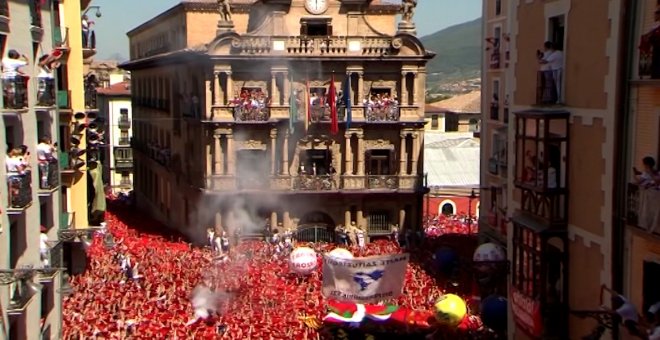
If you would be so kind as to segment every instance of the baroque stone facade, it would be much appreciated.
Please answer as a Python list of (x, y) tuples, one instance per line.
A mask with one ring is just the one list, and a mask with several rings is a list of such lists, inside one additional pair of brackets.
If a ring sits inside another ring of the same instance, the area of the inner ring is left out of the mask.
[[(327, 8), (313, 9), (302, 0), (253, 3), (249, 1), (232, 1), (228, 21), (227, 13), (219, 14), (214, 3), (188, 1), (176, 6), (130, 32), (131, 61), (121, 66), (131, 71), (134, 111), (135, 187), (139, 204), (172, 226), (184, 229), (214, 227), (225, 230), (242, 229), (244, 233), (277, 227), (281, 229), (309, 226), (333, 229), (338, 225), (354, 225), (368, 231), (370, 236), (387, 235), (393, 226), (414, 229), (420, 227), (423, 195), (426, 191), (423, 167), (425, 64), (435, 55), (425, 49), (414, 33), (414, 24), (397, 27), (396, 20), (401, 8), (378, 1), (328, 1)], [(336, 106), (336, 131), (333, 127), (332, 106)], [(334, 100), (328, 95), (335, 90)]]

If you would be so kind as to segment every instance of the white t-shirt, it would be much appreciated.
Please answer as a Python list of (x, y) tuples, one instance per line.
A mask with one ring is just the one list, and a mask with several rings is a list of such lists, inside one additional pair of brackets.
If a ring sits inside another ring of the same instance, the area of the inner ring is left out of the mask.
[(649, 336), (648, 340), (660, 340), (660, 326), (656, 326), (649, 331)]
[(3, 70), (2, 74), (4, 78), (9, 78), (17, 76), (18, 74), (17, 69), (28, 64), (24, 61), (19, 59), (5, 58), (3, 59), (2, 60), (2, 66)]
[(46, 161), (52, 159), (53, 157), (52, 149), (53, 149), (51, 145), (43, 143), (39, 143), (36, 148), (37, 153), (37, 157), (39, 161)]
[[(545, 63), (540, 65), (540, 71), (549, 71), (551, 70), (550, 65), (549, 63)], [(543, 54), (542, 60), (547, 61), (548, 61), (549, 54), (552, 52), (548, 51), (544, 51)]]
[(42, 252), (46, 250), (48, 250), (48, 245), (47, 243), (48, 239), (48, 235), (44, 233), (41, 233), (40, 236), (40, 249)]
[(6, 164), (6, 169), (10, 176), (11, 175), (16, 175), (20, 174), (21, 168), (23, 167), (23, 163), (20, 158), (16, 157), (7, 157), (5, 162)]
[(551, 71), (562, 70), (564, 61), (563, 54), (561, 51), (556, 50), (551, 52), (546, 56), (544, 54), (544, 59), (547, 61)]
[(621, 317), (623, 322), (628, 321), (628, 320), (633, 321), (637, 323), (639, 322), (639, 316), (636, 307), (631, 303), (623, 296), (619, 295), (619, 296), (624, 302), (622, 306), (615, 311)]
[(53, 79), (54, 77), (52, 72), (42, 67), (41, 69), (40, 67), (40, 71), (37, 77), (39, 78), (48, 79)]

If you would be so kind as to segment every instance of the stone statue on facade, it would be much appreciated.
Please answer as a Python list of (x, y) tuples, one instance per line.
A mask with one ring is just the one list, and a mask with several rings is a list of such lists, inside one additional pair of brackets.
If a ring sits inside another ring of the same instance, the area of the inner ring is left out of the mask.
[(414, 14), (415, 9), (417, 4), (417, 0), (403, 0), (401, 9), (402, 11), (402, 21), (407, 22), (412, 22), (412, 21)]
[(230, 7), (229, 0), (217, 0), (218, 8), (221, 18), (221, 20), (228, 22), (231, 21), (231, 11)]

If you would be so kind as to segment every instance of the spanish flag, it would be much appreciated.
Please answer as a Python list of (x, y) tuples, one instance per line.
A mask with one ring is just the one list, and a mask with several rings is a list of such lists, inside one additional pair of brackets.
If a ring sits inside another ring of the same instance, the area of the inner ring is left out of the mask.
[(332, 135), (336, 135), (339, 131), (338, 122), (338, 115), (337, 111), (336, 98), (337, 94), (336, 91), (334, 74), (333, 73), (331, 80), (329, 88), (328, 101), (331, 113), (331, 124), (330, 131)]

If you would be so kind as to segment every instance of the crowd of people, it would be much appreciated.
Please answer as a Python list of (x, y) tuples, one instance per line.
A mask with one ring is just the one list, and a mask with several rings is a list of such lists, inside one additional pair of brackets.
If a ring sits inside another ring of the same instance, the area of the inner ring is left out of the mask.
[(265, 93), (259, 89), (243, 89), (240, 94), (232, 100), (231, 105), (234, 106), (235, 112), (235, 117), (237, 120), (244, 121), (266, 120), (269, 118), (268, 114), (268, 110), (265, 110), (270, 103), (269, 99)]
[(399, 116), (399, 103), (397, 99), (386, 93), (373, 93), (370, 97), (366, 98), (363, 103), (366, 109), (366, 116), (368, 121), (385, 121), (398, 120)]
[[(107, 236), (97, 235), (88, 249), (88, 270), (70, 280), (75, 293), (64, 299), (64, 339), (112, 339), (127, 338), (184, 339), (207, 338), (244, 339), (314, 339), (337, 338), (327, 326), (317, 329), (308, 327), (303, 321), (307, 318), (322, 318), (326, 311), (326, 302), (320, 293), (322, 281), (320, 270), (307, 277), (299, 277), (290, 272), (286, 250), (294, 247), (279, 248), (279, 242), (243, 241), (230, 247), (219, 244), (220, 250), (214, 251), (209, 247), (194, 247), (176, 235), (162, 236), (164, 227), (122, 207), (106, 214), (107, 232), (114, 236), (114, 245), (108, 246)], [(403, 296), (392, 302), (408, 308), (431, 310), (435, 300), (447, 290), (469, 298), (473, 293), (471, 284), (447, 284), (433, 273), (431, 260), (434, 250), (442, 244), (451, 244), (462, 258), (471, 258), (476, 242), (475, 237), (462, 235), (445, 235), (446, 239), (440, 238), (425, 238), (417, 249), (411, 250), (411, 261), (406, 274)], [(191, 304), (191, 293), (201, 285), (206, 289), (223, 294), (223, 303), (217, 314), (204, 320), (194, 316), (196, 312)], [(365, 244), (360, 243), (346, 247), (363, 256), (401, 252), (399, 245), (390, 239)], [(478, 322), (471, 318), (471, 322), (457, 330), (464, 333), (481, 331)], [(319, 253), (328, 252), (339, 245), (317, 243), (310, 245)]]
[(427, 216), (423, 223), (425, 234), (429, 237), (436, 237), (447, 234), (459, 234), (466, 235), (477, 234), (478, 230), (478, 220), (473, 216), (469, 216), (464, 214), (452, 215), (438, 214), (440, 215)]

